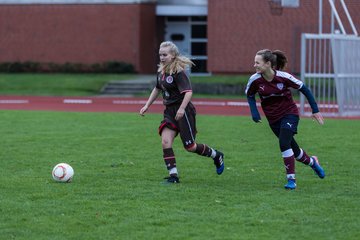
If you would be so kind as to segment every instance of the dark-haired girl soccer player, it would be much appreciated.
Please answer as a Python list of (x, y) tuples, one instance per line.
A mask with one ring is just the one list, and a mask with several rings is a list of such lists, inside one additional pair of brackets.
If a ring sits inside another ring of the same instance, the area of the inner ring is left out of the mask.
[(206, 145), (195, 142), (196, 132), (196, 112), (195, 108), (191, 102), (192, 93), (192, 89), (190, 81), (185, 72), (186, 67), (191, 67), (193, 64), (190, 59), (179, 54), (179, 50), (174, 43), (168, 41), (161, 43), (159, 51), (160, 61), (158, 67), (157, 82), (148, 99), (145, 105), (139, 112), (143, 116), (150, 106), (162, 91), (163, 103), (165, 105), (164, 118), (159, 127), (159, 133), (162, 139), (163, 157), (170, 176), (166, 177), (168, 183), (179, 183), (178, 170), (177, 172), (175, 156), (172, 146), (175, 138), (179, 132), (184, 147), (187, 151), (196, 153), (200, 155), (212, 158), (216, 167), (217, 174), (222, 174), (224, 167), (224, 155), (219, 151), (213, 149)]
[(280, 148), (286, 170), (287, 182), (285, 189), (296, 189), (295, 170), (295, 159), (311, 167), (320, 178), (324, 178), (326, 174), (320, 165), (316, 156), (309, 157), (307, 153), (302, 149), (298, 145), (294, 138), (294, 134), (296, 134), (299, 121), (299, 114), (297, 106), (293, 100), (290, 88), (298, 89), (307, 99), (312, 109), (312, 116), (320, 124), (324, 123), (322, 116), (319, 111), (317, 104), (310, 90), (299, 80), (288, 73), (281, 71), (286, 65), (287, 59), (284, 53), (278, 50), (272, 52), (267, 49), (256, 52), (254, 66), (257, 72), (250, 77), (246, 89), (246, 93), (252, 116), (253, 121), (257, 122), (261, 122), (261, 118), (256, 106), (255, 94), (258, 93), (261, 100), (261, 105), (272, 130), (279, 140)]

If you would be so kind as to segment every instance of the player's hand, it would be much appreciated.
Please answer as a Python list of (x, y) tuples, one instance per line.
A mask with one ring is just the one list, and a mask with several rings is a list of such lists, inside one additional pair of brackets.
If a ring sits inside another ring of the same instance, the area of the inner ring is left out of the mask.
[(139, 114), (142, 116), (144, 116), (145, 112), (149, 109), (148, 108), (147, 106), (143, 106), (145, 107), (141, 108)]
[(184, 115), (185, 111), (184, 109), (179, 109), (177, 112), (176, 116), (175, 117), (176, 122), (177, 121), (181, 119)]
[(324, 124), (324, 120), (320, 112), (316, 112), (318, 113), (313, 113), (312, 116), (313, 119), (317, 121), (320, 125), (323, 125)]
[(253, 117), (252, 115), (252, 120), (256, 123), (261, 123), (262, 122), (261, 119), (260, 115), (254, 115)]

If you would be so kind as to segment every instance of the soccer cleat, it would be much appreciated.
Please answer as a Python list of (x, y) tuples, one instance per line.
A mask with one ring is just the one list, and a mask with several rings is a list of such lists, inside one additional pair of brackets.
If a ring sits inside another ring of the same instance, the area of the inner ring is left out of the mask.
[(325, 172), (323, 168), (321, 167), (317, 157), (315, 156), (310, 157), (313, 159), (313, 165), (311, 167), (314, 171), (320, 178), (324, 178), (325, 176)]
[(168, 183), (180, 183), (179, 178), (176, 176), (170, 176), (163, 178), (167, 180), (165, 181)]
[(216, 156), (213, 158), (215, 166), (216, 166), (216, 171), (218, 175), (221, 175), (224, 170), (224, 154), (221, 152), (216, 150)]
[(296, 187), (296, 180), (294, 179), (288, 179), (288, 183), (284, 186), (286, 188), (284, 189), (294, 190)]

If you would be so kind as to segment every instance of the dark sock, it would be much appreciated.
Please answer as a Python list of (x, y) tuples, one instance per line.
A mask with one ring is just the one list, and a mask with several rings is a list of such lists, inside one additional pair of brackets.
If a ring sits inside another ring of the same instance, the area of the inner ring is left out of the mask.
[(212, 153), (212, 149), (207, 146), (208, 145), (202, 144), (197, 144), (197, 146), (195, 152), (200, 155), (203, 156), (210, 157)]
[(303, 149), (302, 152), (302, 157), (301, 155), (301, 151), (299, 155), (299, 156), (296, 157), (296, 160), (300, 162), (301, 162), (306, 165), (310, 165), (311, 161), (311, 159)]
[(286, 173), (287, 175), (292, 174), (296, 175), (295, 174), (295, 159), (293, 155), (289, 157), (283, 157), (285, 168), (286, 169)]
[[(163, 149), (163, 156), (165, 164), (168, 170), (170, 171), (171, 169), (176, 167), (176, 161), (174, 153), (172, 148), (166, 148), (168, 149)], [(174, 174), (175, 176), (178, 174)]]

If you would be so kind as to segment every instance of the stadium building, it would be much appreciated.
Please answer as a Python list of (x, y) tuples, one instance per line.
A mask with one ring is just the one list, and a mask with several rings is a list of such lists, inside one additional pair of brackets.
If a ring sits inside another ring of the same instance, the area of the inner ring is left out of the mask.
[[(0, 62), (28, 61), (62, 63), (66, 62), (91, 64), (106, 61), (122, 61), (133, 64), (139, 73), (152, 73), (156, 70), (158, 46), (164, 40), (174, 41), (185, 55), (190, 56), (196, 64), (193, 73), (202, 74), (220, 73), (231, 74), (253, 72), (253, 58), (257, 50), (265, 48), (280, 49), (286, 52), (290, 60), (289, 72), (300, 72), (300, 49), (302, 33), (317, 33), (319, 29), (319, 4), (319, 0), (156, 0), (14, 0), (0, 0)], [(331, 29), (332, 16), (329, 1), (323, 0), (322, 20), (323, 24), (321, 30), (325, 32), (337, 32), (337, 29)], [(346, 0), (347, 7), (355, 26), (360, 26), (360, 0)], [(344, 28), (349, 29), (351, 23), (344, 21)], [(347, 11), (339, 11), (339, 17), (345, 16)], [(287, 7), (281, 5), (281, 2), (288, 2)], [(340, 0), (334, 4), (342, 4)]]

